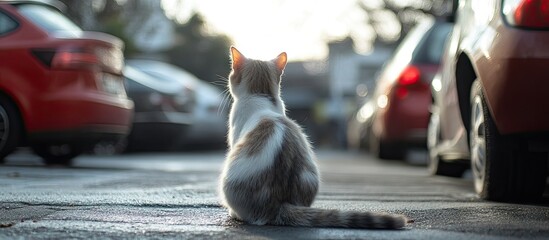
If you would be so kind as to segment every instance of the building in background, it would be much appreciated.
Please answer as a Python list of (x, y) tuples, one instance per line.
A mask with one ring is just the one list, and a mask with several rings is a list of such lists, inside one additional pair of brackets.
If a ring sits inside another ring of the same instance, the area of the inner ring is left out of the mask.
[(347, 38), (342, 41), (333, 42), (329, 43), (329, 49), (327, 82), (329, 91), (326, 100), (319, 109), (326, 128), (323, 140), (328, 144), (332, 146), (341, 148), (346, 147), (346, 126), (347, 120), (353, 111), (363, 102), (369, 97), (368, 91), (375, 89), (375, 78), (381, 68), (392, 54), (394, 47), (380, 43), (375, 44), (372, 52), (366, 55), (358, 54), (354, 49), (353, 39)]
[(289, 62), (285, 71), (282, 83), (282, 93), (289, 116), (299, 122), (306, 131), (314, 145), (318, 146), (339, 147), (346, 147), (346, 121), (353, 110), (368, 98), (368, 90), (373, 90), (375, 86), (375, 78), (384, 63), (391, 56), (393, 49), (390, 45), (376, 44), (372, 52), (366, 55), (358, 54), (354, 49), (352, 40), (349, 38), (329, 44), (329, 58), (325, 61), (311, 61)]

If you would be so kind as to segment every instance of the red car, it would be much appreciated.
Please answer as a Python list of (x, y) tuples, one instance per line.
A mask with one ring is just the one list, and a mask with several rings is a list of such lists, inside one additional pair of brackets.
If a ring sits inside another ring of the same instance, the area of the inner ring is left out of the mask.
[(58, 6), (36, 1), (0, 1), (0, 161), (19, 146), (28, 145), (49, 164), (69, 164), (71, 160), (99, 141), (117, 139), (126, 135), (130, 130), (133, 111), (133, 103), (126, 95), (122, 73), (124, 62), (122, 50), (123, 42), (117, 38), (106, 34), (85, 32), (63, 15)]
[(433, 82), (432, 89), (434, 98), (429, 133), (430, 170), (433, 175), (461, 176), (469, 163), (472, 170), (475, 188), (480, 197), (489, 200), (518, 202), (536, 200), (542, 196), (546, 187), (549, 145), (549, 99), (546, 94), (549, 86), (549, 0), (514, 0), (492, 1), (470, 0), (454, 0), (455, 27), (448, 43), (439, 78)]
[(444, 44), (451, 29), (451, 24), (443, 20), (437, 20), (433, 18), (425, 18), (416, 25), (408, 34), (396, 50), (393, 56), (382, 70), (376, 82), (376, 86), (373, 94), (370, 98), (357, 112), (355, 117), (358, 125), (363, 126), (363, 131), (369, 147), (370, 152), (380, 159), (403, 159), (409, 146), (425, 146), (429, 116), (429, 108), (431, 101), (431, 93), (429, 87), (432, 79), (439, 67), (439, 63)]

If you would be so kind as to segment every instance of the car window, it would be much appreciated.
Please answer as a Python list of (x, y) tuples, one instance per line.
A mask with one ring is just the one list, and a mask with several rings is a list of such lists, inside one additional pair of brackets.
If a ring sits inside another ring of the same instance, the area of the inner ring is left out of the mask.
[(447, 38), (451, 30), (452, 26), (450, 23), (438, 23), (434, 25), (434, 26), (424, 38), (416, 49), (413, 55), (413, 61), (417, 63), (435, 64), (439, 63), (444, 50), (444, 46)]
[(384, 75), (389, 74), (396, 74), (402, 70), (406, 66), (410, 63), (414, 61), (417, 56), (417, 50), (425, 40), (425, 36), (429, 33), (435, 23), (435, 18), (428, 17), (420, 20), (408, 34), (404, 38), (393, 53), (390, 59), (383, 67), (382, 77), (378, 78), (376, 79), (393, 78), (391, 77), (383, 77)]
[(57, 10), (46, 6), (29, 4), (23, 4), (18, 6), (20, 13), (30, 19), (31, 21), (50, 33), (53, 33), (58, 31), (79, 32), (83, 31), (79, 27)]
[(17, 28), (18, 24), (17, 22), (10, 17), (4, 13), (0, 11), (0, 36), (8, 33), (12, 31)]

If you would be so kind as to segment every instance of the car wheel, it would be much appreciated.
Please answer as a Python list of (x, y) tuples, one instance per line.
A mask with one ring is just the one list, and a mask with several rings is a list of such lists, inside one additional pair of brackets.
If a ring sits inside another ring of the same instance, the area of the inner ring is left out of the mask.
[(472, 86), (471, 93), (471, 121), (470, 136), (471, 166), (473, 174), (475, 189), (481, 198), (488, 200), (511, 202), (536, 201), (542, 196), (545, 186), (547, 174), (547, 157), (546, 153), (541, 153), (529, 152), (527, 142), (517, 137), (504, 136), (500, 135), (491, 116), (479, 81), (475, 81)]
[(31, 147), (36, 154), (42, 158), (47, 165), (62, 165), (69, 166), (72, 162), (73, 159), (84, 152), (83, 148), (75, 145), (65, 144), (39, 144), (31, 146)]
[(380, 159), (387, 160), (391, 159), (392, 160), (400, 160), (404, 159), (406, 152), (404, 148), (400, 144), (394, 143), (389, 143), (385, 142), (374, 135), (371, 129), (369, 132), (369, 141), (368, 139), (369, 146), (369, 150), (371, 154)]
[(5, 157), (14, 151), (19, 144), (21, 138), (23, 133), (22, 122), (19, 114), (14, 105), (4, 97), (0, 96), (0, 163), (3, 162)]
[(440, 119), (438, 114), (432, 112), (430, 119), (428, 127), (427, 144), (429, 155), (428, 170), (431, 175), (436, 175), (452, 177), (461, 177), (468, 168), (467, 164), (464, 164), (461, 160), (456, 160), (451, 162), (442, 160), (439, 155), (437, 148), (440, 142)]

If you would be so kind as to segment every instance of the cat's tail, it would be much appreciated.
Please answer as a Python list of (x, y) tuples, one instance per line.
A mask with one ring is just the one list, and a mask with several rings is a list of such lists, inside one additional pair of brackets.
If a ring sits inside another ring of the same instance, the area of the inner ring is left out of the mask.
[(313, 208), (288, 204), (284, 204), (281, 208), (274, 225), (282, 225), (308, 227), (329, 227), (352, 228), (379, 229), (403, 229), (408, 221), (406, 217), (399, 215), (393, 215), (382, 213), (351, 211), (344, 211)]

